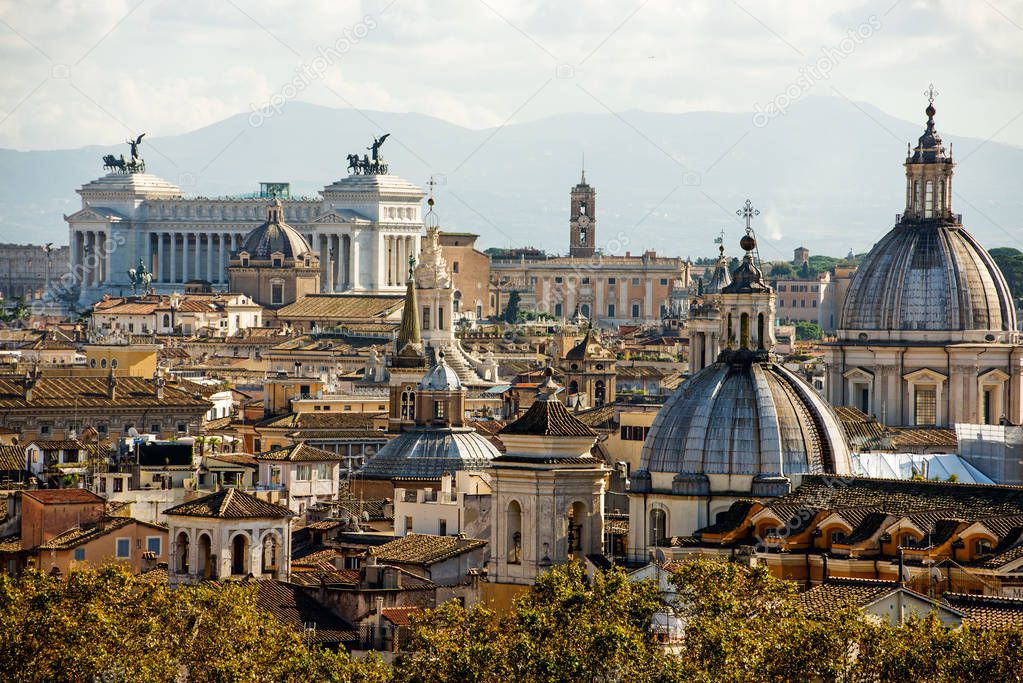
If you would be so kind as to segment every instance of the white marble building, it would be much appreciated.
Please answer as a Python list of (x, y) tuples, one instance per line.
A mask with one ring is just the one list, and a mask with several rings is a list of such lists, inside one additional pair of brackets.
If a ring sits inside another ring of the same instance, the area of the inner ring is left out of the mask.
[[(204, 279), (218, 289), (227, 288), (227, 263), (230, 253), (240, 247), (244, 236), (263, 221), (267, 197), (258, 195), (220, 198), (185, 197), (177, 186), (152, 174), (113, 172), (81, 186), (82, 209), (68, 216), (72, 272), (81, 284), (81, 302), (92, 303), (106, 293), (129, 293), (131, 284), (127, 272), (142, 261), (154, 276), (154, 288), (159, 294), (182, 290), (185, 282)], [(421, 201), (425, 195), (420, 187), (397, 176), (383, 174), (351, 175), (325, 187), (318, 198), (282, 198), (287, 222), (304, 236), (320, 255), (322, 291), (403, 292), (409, 257), (417, 254), (422, 227)]]

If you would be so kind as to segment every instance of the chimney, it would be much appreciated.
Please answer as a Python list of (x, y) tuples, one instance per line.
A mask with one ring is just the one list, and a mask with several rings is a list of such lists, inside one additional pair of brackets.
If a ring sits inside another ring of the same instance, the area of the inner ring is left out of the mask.
[(36, 380), (32, 373), (27, 372), (23, 381), (24, 393), (26, 402), (31, 402), (33, 397), (33, 391)]
[(828, 579), (828, 555), (826, 552), (822, 554), (822, 584), (827, 583)]

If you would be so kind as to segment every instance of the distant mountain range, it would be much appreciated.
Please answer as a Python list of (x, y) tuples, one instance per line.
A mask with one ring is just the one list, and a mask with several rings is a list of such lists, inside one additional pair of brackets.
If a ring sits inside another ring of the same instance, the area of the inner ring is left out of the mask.
[[(710, 112), (671, 114), (632, 111), (619, 114), (568, 114), (490, 129), (472, 130), (424, 115), (333, 109), (293, 101), (269, 118), (242, 114), (176, 137), (147, 136), (141, 149), (149, 171), (179, 185), (186, 194), (210, 196), (254, 192), (260, 181), (291, 181), (293, 193), (310, 195), (346, 174), (346, 153), (364, 153), (374, 134), (392, 133), (382, 150), (393, 172), (425, 186), (431, 174), (438, 179), (436, 211), (445, 229), (480, 233), (480, 247), (536, 246), (557, 254), (568, 250), (568, 189), (578, 181), (584, 153), (587, 180), (597, 188), (597, 242), (608, 253), (654, 249), (661, 253), (696, 257), (717, 251), (712, 239), (724, 230), (726, 249), (734, 255), (742, 226), (734, 212), (748, 196), (761, 211), (755, 222), (763, 259), (789, 259), (795, 245), (836, 256), (865, 251), (890, 228), (904, 204), (903, 160), (907, 141), (915, 144), (925, 125), (922, 110), (913, 122), (893, 118), (868, 105), (832, 98), (809, 98), (758, 128), (750, 114)], [(127, 153), (125, 145), (46, 151), (0, 151), (0, 241), (67, 243), (67, 230), (61, 216), (81, 206), (74, 189), (103, 173), (101, 155)], [(953, 205), (984, 246), (1023, 246), (1022, 148), (951, 135), (942, 129), (940, 110), (937, 127), (959, 160)]]

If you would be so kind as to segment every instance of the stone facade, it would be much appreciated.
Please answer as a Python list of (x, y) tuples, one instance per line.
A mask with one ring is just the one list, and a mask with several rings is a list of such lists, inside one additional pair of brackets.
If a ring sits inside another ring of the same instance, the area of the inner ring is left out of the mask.
[(496, 296), (491, 287), (491, 275), (490, 258), (476, 248), (476, 242), (479, 236), (471, 233), (442, 232), (438, 236), (443, 257), (450, 266), (451, 279), (454, 290), (454, 315), (458, 318), (464, 317), (473, 320), (478, 320), (490, 318), (497, 314), (496, 305)]
[[(68, 216), (71, 269), (82, 286), (81, 299), (88, 304), (109, 292), (127, 291), (131, 286), (126, 272), (141, 260), (154, 275), (153, 289), (161, 293), (180, 291), (189, 280), (203, 280), (226, 287), (228, 258), (239, 249), (245, 236), (263, 216), (268, 196), (244, 196), (215, 198), (185, 197), (178, 187), (150, 173), (111, 173), (81, 186), (82, 209)], [(379, 291), (399, 293), (403, 290), (408, 257), (418, 253), (419, 237), (423, 227), (420, 203), (425, 194), (419, 187), (394, 175), (353, 175), (326, 186), (317, 198), (281, 198), (289, 220), (319, 255), (321, 291)]]
[(20, 298), (26, 300), (41, 299), (48, 286), (65, 274), (69, 267), (69, 250), (67, 246), (53, 247), (48, 251), (45, 246), (29, 244), (0, 244), (0, 300)]

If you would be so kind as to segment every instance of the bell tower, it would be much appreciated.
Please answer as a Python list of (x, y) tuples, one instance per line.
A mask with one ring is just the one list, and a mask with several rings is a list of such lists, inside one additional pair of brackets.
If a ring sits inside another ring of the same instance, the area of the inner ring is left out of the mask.
[(571, 199), (570, 231), (570, 257), (589, 258), (595, 256), (595, 189), (587, 183), (584, 169), (579, 184), (572, 188), (570, 195)]

